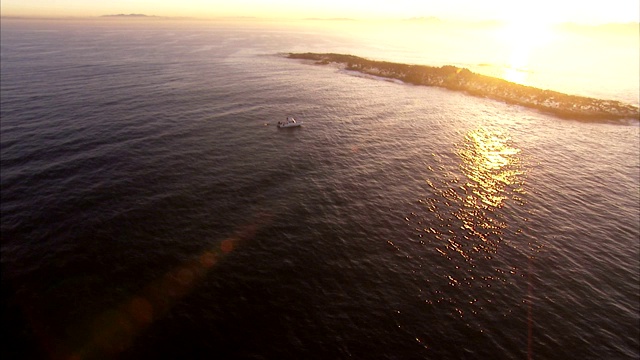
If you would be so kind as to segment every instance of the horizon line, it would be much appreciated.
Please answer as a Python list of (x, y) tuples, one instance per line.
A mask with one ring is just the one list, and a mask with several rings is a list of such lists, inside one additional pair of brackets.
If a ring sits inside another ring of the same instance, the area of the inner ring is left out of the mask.
[[(121, 13), (119, 14), (89, 15), (85, 16), (72, 15), (64, 16), (14, 15), (0, 15), (0, 19), (15, 20), (111, 20), (119, 19), (122, 20), (180, 20), (203, 21), (230, 20), (263, 21), (300, 21), (319, 22), (323, 21), (332, 22), (409, 22), (441, 24), (465, 23), (468, 24), (503, 24), (509, 21), (502, 19), (461, 19), (443, 18), (435, 16), (418, 16), (407, 18), (379, 18), (319, 17), (277, 17), (237, 16), (221, 16), (203, 17), (181, 16), (150, 15), (138, 13)], [(562, 25), (568, 25), (594, 27), (613, 25), (640, 25), (640, 21), (612, 22), (591, 22), (559, 21), (551, 24), (555, 26)]]

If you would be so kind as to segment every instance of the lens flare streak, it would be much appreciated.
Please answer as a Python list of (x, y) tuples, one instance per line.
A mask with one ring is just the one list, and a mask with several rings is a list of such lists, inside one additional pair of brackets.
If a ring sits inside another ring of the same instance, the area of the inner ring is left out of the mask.
[(81, 359), (105, 356), (115, 356), (129, 348), (137, 336), (155, 321), (167, 314), (174, 305), (191, 292), (206, 275), (223, 258), (238, 247), (241, 243), (254, 237), (256, 232), (270, 219), (270, 215), (260, 212), (251, 222), (237, 229), (233, 234), (211, 248), (206, 249), (181, 265), (173, 269), (149, 284), (137, 294), (113, 309), (109, 309), (97, 317), (85, 343), (79, 348), (74, 350), (71, 355), (65, 354), (68, 350), (53, 354), (53, 358)]

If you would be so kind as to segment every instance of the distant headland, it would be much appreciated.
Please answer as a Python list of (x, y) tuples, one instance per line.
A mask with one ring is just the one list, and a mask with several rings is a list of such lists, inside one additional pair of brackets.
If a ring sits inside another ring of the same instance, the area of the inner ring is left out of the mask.
[(395, 79), (411, 84), (429, 86), (435, 86), (457, 91), (462, 91), (472, 95), (488, 98), (539, 110), (560, 117), (581, 120), (604, 121), (627, 119), (640, 119), (639, 107), (612, 100), (605, 100), (566, 94), (554, 91), (540, 89), (511, 82), (497, 78), (474, 73), (467, 69), (450, 66), (434, 67), (423, 65), (413, 65), (371, 60), (351, 55), (327, 53), (289, 53), (287, 57), (293, 59), (314, 60), (316, 64), (323, 65), (334, 63), (344, 65), (346, 69), (380, 77)]
[(100, 16), (103, 17), (115, 17), (134, 18), (138, 18), (157, 17), (153, 15), (137, 14), (131, 13), (133, 14), (120, 14), (104, 15)]

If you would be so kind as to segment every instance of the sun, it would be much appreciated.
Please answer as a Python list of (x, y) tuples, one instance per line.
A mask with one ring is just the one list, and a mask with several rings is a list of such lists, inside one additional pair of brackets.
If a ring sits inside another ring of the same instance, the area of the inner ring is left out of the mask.
[(554, 36), (552, 29), (552, 24), (538, 19), (529, 17), (517, 16), (505, 22), (503, 26), (497, 30), (496, 35), (497, 41), (502, 44), (505, 51), (505, 56), (503, 64), (504, 70), (502, 76), (507, 80), (519, 83), (525, 83), (528, 76), (535, 64), (531, 64), (531, 56), (533, 52), (552, 41)]

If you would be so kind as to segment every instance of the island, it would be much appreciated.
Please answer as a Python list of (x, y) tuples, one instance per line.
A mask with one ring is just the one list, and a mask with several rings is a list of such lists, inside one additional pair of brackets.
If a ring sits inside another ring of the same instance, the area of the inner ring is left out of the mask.
[(329, 53), (290, 53), (286, 56), (291, 59), (313, 60), (315, 64), (324, 65), (334, 63), (344, 66), (345, 69), (385, 78), (396, 79), (409, 84), (440, 87), (456, 91), (462, 91), (471, 95), (483, 97), (531, 108), (563, 118), (581, 120), (604, 121), (631, 119), (640, 120), (640, 112), (638, 107), (613, 100), (605, 100), (566, 94), (555, 91), (541, 89), (511, 82), (502, 79), (475, 73), (465, 68), (450, 66), (435, 67), (423, 65), (414, 65), (372, 60), (352, 55)]

